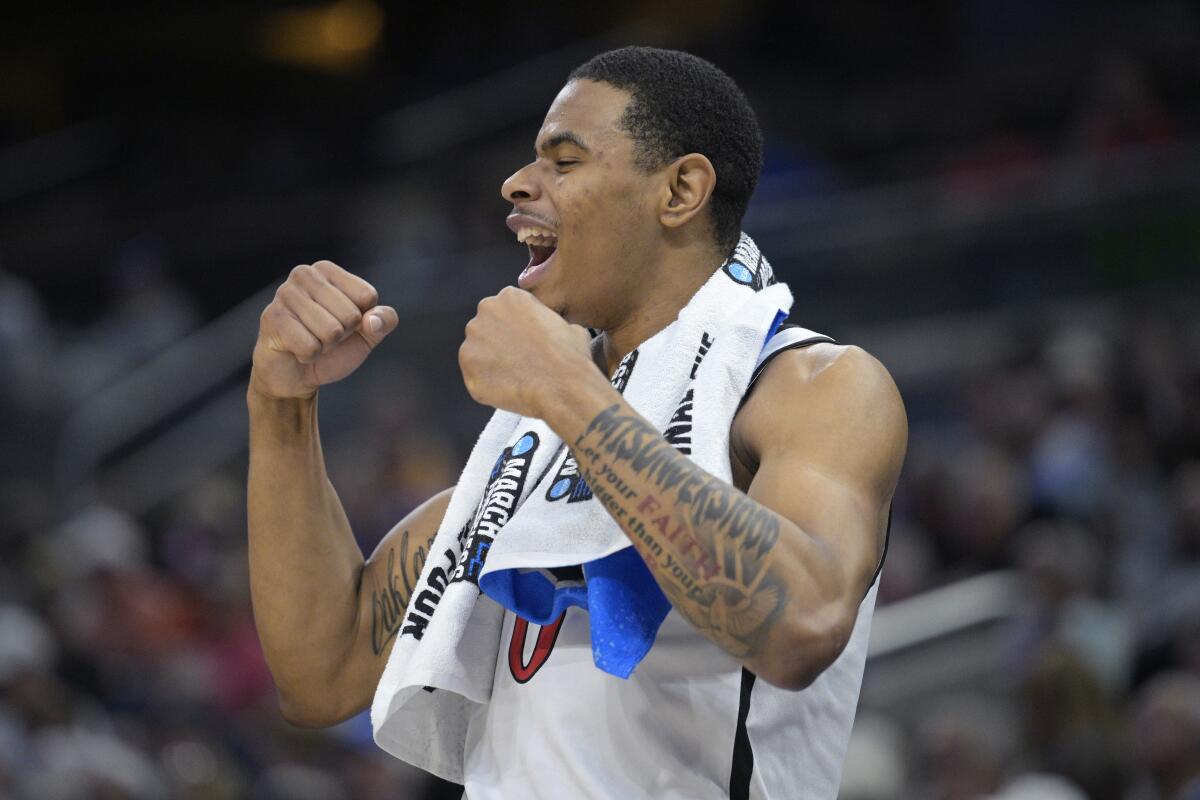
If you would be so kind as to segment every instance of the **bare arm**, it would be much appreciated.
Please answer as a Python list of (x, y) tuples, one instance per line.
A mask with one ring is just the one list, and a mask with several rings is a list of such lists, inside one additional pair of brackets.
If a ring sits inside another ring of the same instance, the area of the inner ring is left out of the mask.
[(507, 288), (480, 303), (477, 315), (468, 323), (458, 357), (467, 389), (478, 402), (545, 420), (571, 447), (590, 488), (633, 543), (675, 608), (703, 633), (765, 680), (786, 688), (804, 688), (843, 651), (880, 553), (888, 504), (894, 490), (907, 442), (907, 422), (899, 393), (883, 365), (859, 348), (822, 345), (780, 355), (770, 365), (735, 420), (732, 438), (758, 467), (746, 493), (707, 472), (677, 450), (621, 397), (592, 361), (586, 332), (571, 326), (528, 292)]
[(745, 439), (760, 464), (747, 493), (711, 475), (666, 443), (661, 434), (603, 382), (589, 379), (574, 382), (547, 421), (570, 443), (590, 487), (629, 536), (676, 609), (709, 638), (772, 684), (802, 689), (837, 658), (850, 636), (857, 610), (878, 561), (887, 512), (906, 444), (906, 424), (899, 396), (884, 368), (860, 349), (828, 347), (813, 353), (790, 353), (777, 358), (742, 413)]
[(342, 720), (369, 706), (430, 544), (445, 511), (450, 491), (440, 493), (412, 512), (384, 538), (365, 563), (337, 495), (326, 475), (318, 431), (315, 400), (276, 400), (251, 391), (248, 400), (251, 412), (250, 465), (248, 486), (249, 554), (252, 600), (260, 641), (279, 691), (281, 711), (290, 722), (306, 726), (325, 726)]
[(281, 710), (292, 723), (309, 726), (330, 725), (369, 706), (430, 542), (444, 513), (450, 492), (440, 493), (410, 514), (388, 534), (365, 563), (342, 506), (326, 474), (317, 421), (317, 388), (351, 374), (397, 323), (395, 310), (377, 304), (376, 292), (368, 283), (327, 261), (295, 268), (262, 315), (247, 399), (250, 417), (250, 462), (248, 482), (248, 516), (251, 595), (260, 642), (279, 691)]

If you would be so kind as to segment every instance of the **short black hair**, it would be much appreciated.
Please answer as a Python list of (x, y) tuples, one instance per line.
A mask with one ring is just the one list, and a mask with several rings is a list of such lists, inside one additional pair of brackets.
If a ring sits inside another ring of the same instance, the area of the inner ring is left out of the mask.
[(741, 223), (762, 167), (762, 133), (750, 104), (733, 79), (709, 61), (685, 52), (641, 46), (630, 46), (601, 53), (575, 69), (567, 81), (584, 79), (607, 83), (632, 95), (620, 123), (635, 142), (635, 163), (640, 169), (655, 170), (677, 157), (693, 152), (705, 155), (713, 164), (717, 178), (711, 203), (715, 239), (728, 255), (739, 241)]

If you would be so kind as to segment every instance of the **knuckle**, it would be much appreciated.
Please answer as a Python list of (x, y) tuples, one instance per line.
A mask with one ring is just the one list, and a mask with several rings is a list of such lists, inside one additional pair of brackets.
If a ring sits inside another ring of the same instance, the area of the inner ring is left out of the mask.
[(307, 277), (311, 272), (313, 268), (310, 264), (301, 264), (294, 267), (289, 274), (289, 281), (294, 280), (301, 280)]
[(342, 338), (344, 331), (340, 326), (333, 323), (327, 323), (322, 326), (322, 330), (317, 334), (323, 345), (327, 347), (337, 343)]
[(282, 318), (286, 313), (278, 303), (273, 302), (264, 309), (260, 316), (260, 327), (266, 329), (273, 329), (278, 327)]
[(359, 294), (360, 303), (369, 307), (377, 304), (379, 298), (378, 291), (370, 284), (365, 282)]
[(280, 286), (276, 293), (276, 298), (278, 302), (286, 304), (294, 300), (302, 294), (290, 278), (289, 281)]
[(300, 270), (296, 273), (295, 282), (298, 286), (310, 289), (322, 281), (323, 279), (318, 271), (312, 265), (307, 265), (305, 269)]

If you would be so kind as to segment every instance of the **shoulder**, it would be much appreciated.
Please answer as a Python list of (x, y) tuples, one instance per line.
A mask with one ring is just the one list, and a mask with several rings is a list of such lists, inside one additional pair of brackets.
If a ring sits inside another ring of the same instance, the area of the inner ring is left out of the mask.
[(880, 361), (859, 346), (820, 342), (779, 352), (767, 362), (749, 390), (731, 431), (737, 447), (756, 466), (763, 452), (774, 446), (784, 447), (815, 439), (815, 434), (862, 437), (873, 440), (878, 447), (898, 446), (902, 453), (907, 441), (907, 422), (902, 400), (892, 376)]
[(898, 392), (889, 372), (879, 360), (861, 347), (830, 342), (819, 342), (803, 347), (797, 347), (780, 352), (766, 364), (751, 390), (750, 398), (755, 394), (777, 395), (781, 392), (823, 392), (848, 390), (893, 393), (898, 397)]

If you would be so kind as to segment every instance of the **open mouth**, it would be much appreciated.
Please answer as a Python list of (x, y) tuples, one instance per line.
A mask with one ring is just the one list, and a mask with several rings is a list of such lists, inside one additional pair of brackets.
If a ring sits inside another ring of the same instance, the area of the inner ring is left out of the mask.
[(535, 245), (528, 245), (530, 256), (530, 261), (527, 268), (541, 265), (551, 258), (556, 251), (557, 246)]
[(558, 238), (554, 232), (544, 228), (528, 226), (519, 226), (516, 231), (518, 241), (527, 245), (530, 256), (529, 262), (518, 278), (518, 286), (527, 290), (534, 286), (549, 269), (558, 248)]

